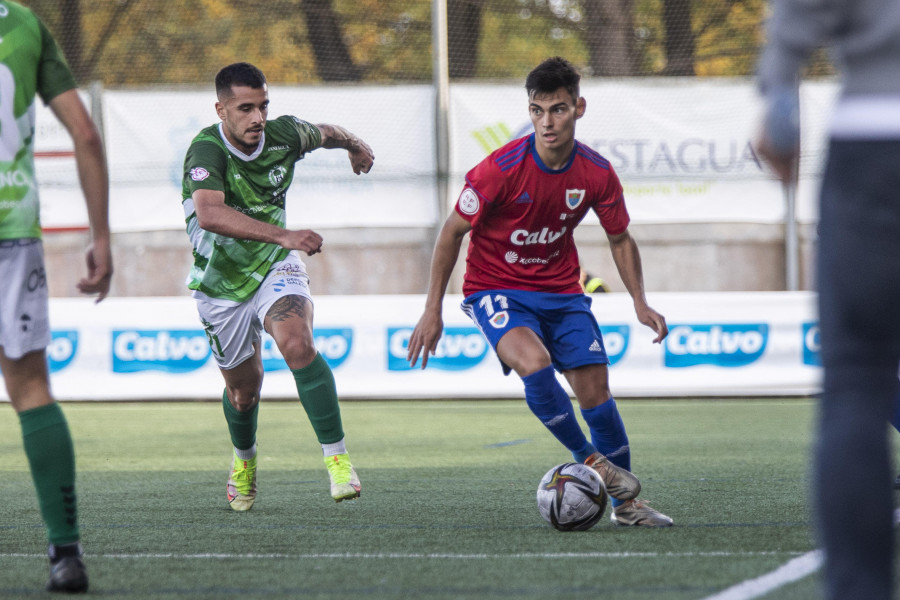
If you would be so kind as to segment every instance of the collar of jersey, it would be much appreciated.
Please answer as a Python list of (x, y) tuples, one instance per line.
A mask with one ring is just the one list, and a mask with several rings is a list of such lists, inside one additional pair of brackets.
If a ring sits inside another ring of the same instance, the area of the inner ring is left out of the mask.
[(531, 146), (531, 153), (536, 164), (541, 170), (547, 173), (554, 174), (561, 173), (567, 171), (571, 166), (577, 153), (577, 140), (573, 150), (573, 151), (567, 163), (561, 168), (557, 170), (552, 169), (543, 163), (536, 148), (535, 133), (532, 133), (529, 137), (529, 143)]
[(223, 128), (223, 124), (219, 122), (218, 127), (220, 136), (227, 149), (233, 154), (242, 160), (246, 162), (252, 161), (260, 155), (265, 145), (265, 131), (261, 131), (261, 136), (259, 144), (256, 150), (250, 155), (245, 154), (230, 143), (224, 133)]

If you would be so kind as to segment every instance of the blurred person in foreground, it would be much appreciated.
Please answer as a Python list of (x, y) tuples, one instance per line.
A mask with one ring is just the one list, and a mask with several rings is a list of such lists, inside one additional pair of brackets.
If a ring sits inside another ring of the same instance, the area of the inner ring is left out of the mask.
[(900, 43), (900, 3), (895, 0), (816, 0), (775, 0), (768, 28), (768, 42), (760, 59), (759, 84), (767, 105), (758, 149), (783, 181), (796, 179), (799, 151), (798, 76), (813, 49), (830, 44), (842, 75), (842, 89), (831, 120), (829, 154), (821, 187), (818, 253), (818, 304), (824, 377), (813, 469), (813, 500), (817, 533), (824, 550), (824, 586), (826, 599), (890, 599), (893, 585), (892, 477), (887, 430), (898, 388), (897, 367), (900, 356), (900, 320), (894, 303), (900, 295)]
[[(585, 113), (586, 103), (579, 90), (580, 75), (568, 61), (558, 57), (545, 60), (528, 75), (525, 86), (534, 133), (502, 146), (468, 172), (465, 185), (435, 244), (425, 310), (409, 339), (408, 358), (413, 367), (421, 356), (423, 369), (434, 352), (443, 331), (442, 301), (465, 234), (470, 234), (462, 309), (473, 319), (497, 353), (505, 375), (514, 370), (524, 383), (526, 403), (535, 415), (578, 461), (598, 470), (613, 501), (612, 521), (617, 524), (655, 527), (670, 526), (673, 521), (638, 498), (641, 483), (631, 472), (630, 446), (625, 428), (608, 384), (608, 360), (599, 326), (591, 311), (591, 299), (584, 292), (573, 230), (591, 210), (604, 228), (617, 269), (631, 297), (639, 321), (654, 330), (657, 344), (669, 333), (663, 316), (649, 306), (645, 297), (640, 253), (627, 228), (629, 221), (620, 181), (606, 158), (575, 139), (575, 123)], [(571, 385), (591, 433), (591, 442), (584, 436), (569, 396), (555, 376), (559, 370)]]
[(369, 173), (375, 157), (367, 144), (340, 126), (310, 123), (289, 115), (268, 120), (269, 97), (265, 74), (249, 63), (237, 63), (221, 68), (215, 79), (217, 99), (215, 107), (221, 123), (204, 128), (193, 140), (184, 159), (183, 204), (187, 231), (194, 249), (194, 264), (187, 279), (215, 359), (224, 378), (223, 407), (234, 450), (231, 470), (225, 494), (232, 510), (250, 511), (257, 495), (257, 418), (263, 374), (260, 344), (263, 328), (271, 335), (294, 377), (299, 398), (320, 443), (330, 480), (332, 498), (338, 502), (360, 496), (360, 481), (347, 453), (335, 381), (330, 367), (318, 351), (313, 338), (313, 304), (306, 267), (297, 251), (312, 256), (322, 250), (323, 238), (315, 231), (286, 229), (285, 195), (293, 180), (296, 163), (309, 152), (319, 148), (347, 150), (353, 173)]
[(51, 340), (48, 312), (49, 304), (39, 217), (39, 196), (34, 174), (35, 95), (45, 102), (72, 137), (78, 174), (86, 203), (90, 229), (90, 243), (86, 252), (88, 275), (77, 283), (81, 293), (98, 295), (98, 303), (108, 294), (112, 269), (108, 215), (108, 172), (100, 135), (77, 92), (75, 80), (50, 32), (30, 10), (16, 3), (0, 0), (0, 182), (3, 209), (0, 213), (0, 277), (5, 282), (0, 303), (0, 365), (8, 395), (20, 421), (24, 445), (49, 541), (50, 574), (47, 590), (57, 592), (84, 592), (89, 588), (78, 524), (74, 449), (66, 418), (50, 392), (46, 348)]

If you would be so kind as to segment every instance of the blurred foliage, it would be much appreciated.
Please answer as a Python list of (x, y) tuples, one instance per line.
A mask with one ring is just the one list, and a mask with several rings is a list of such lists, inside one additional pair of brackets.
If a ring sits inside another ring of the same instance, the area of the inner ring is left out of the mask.
[[(432, 69), (431, 0), (159, 0), (153, 3), (136, 0), (34, 0), (27, 2), (55, 34), (81, 83), (99, 79), (105, 86), (207, 84), (222, 65), (245, 59), (259, 66), (273, 83), (313, 83), (327, 81), (329, 64), (318, 61), (312, 46), (326, 39), (344, 47), (353, 63), (352, 73), (365, 82), (430, 82)], [(665, 0), (447, 0), (464, 4), (478, 14), (478, 26), (452, 30), (467, 38), (454, 45), (474, 54), (472, 78), (521, 78), (542, 59), (554, 55), (565, 56), (591, 76), (591, 50), (608, 39), (587, 16), (623, 5), (633, 8), (634, 17), (627, 33), (628, 47), (615, 49), (629, 65), (629, 75), (661, 75), (666, 67), (665, 28), (662, 15)], [(766, 0), (688, 0), (694, 46), (693, 69), (698, 77), (751, 76), (764, 35)], [(305, 10), (318, 9), (341, 31), (340, 39), (311, 35), (306, 27)], [(826, 58), (820, 54), (809, 72), (820, 75), (832, 73)]]

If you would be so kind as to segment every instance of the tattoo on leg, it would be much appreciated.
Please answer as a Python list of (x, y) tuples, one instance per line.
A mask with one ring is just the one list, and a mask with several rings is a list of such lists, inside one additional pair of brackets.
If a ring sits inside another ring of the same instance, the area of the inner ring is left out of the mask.
[(307, 318), (307, 311), (306, 306), (309, 301), (305, 297), (294, 295), (290, 295), (280, 299), (273, 304), (267, 315), (272, 321), (283, 321), (294, 316), (298, 316), (303, 319)]

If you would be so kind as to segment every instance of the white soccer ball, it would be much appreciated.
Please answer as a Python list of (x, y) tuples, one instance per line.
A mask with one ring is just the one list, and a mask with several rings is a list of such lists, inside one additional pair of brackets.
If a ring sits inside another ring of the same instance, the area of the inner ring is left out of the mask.
[(575, 463), (564, 463), (554, 467), (545, 474), (537, 488), (537, 502), (540, 513), (547, 522), (556, 529), (562, 531), (583, 531), (589, 529), (601, 519), (607, 506), (608, 497), (604, 483), (598, 473), (586, 465)]

